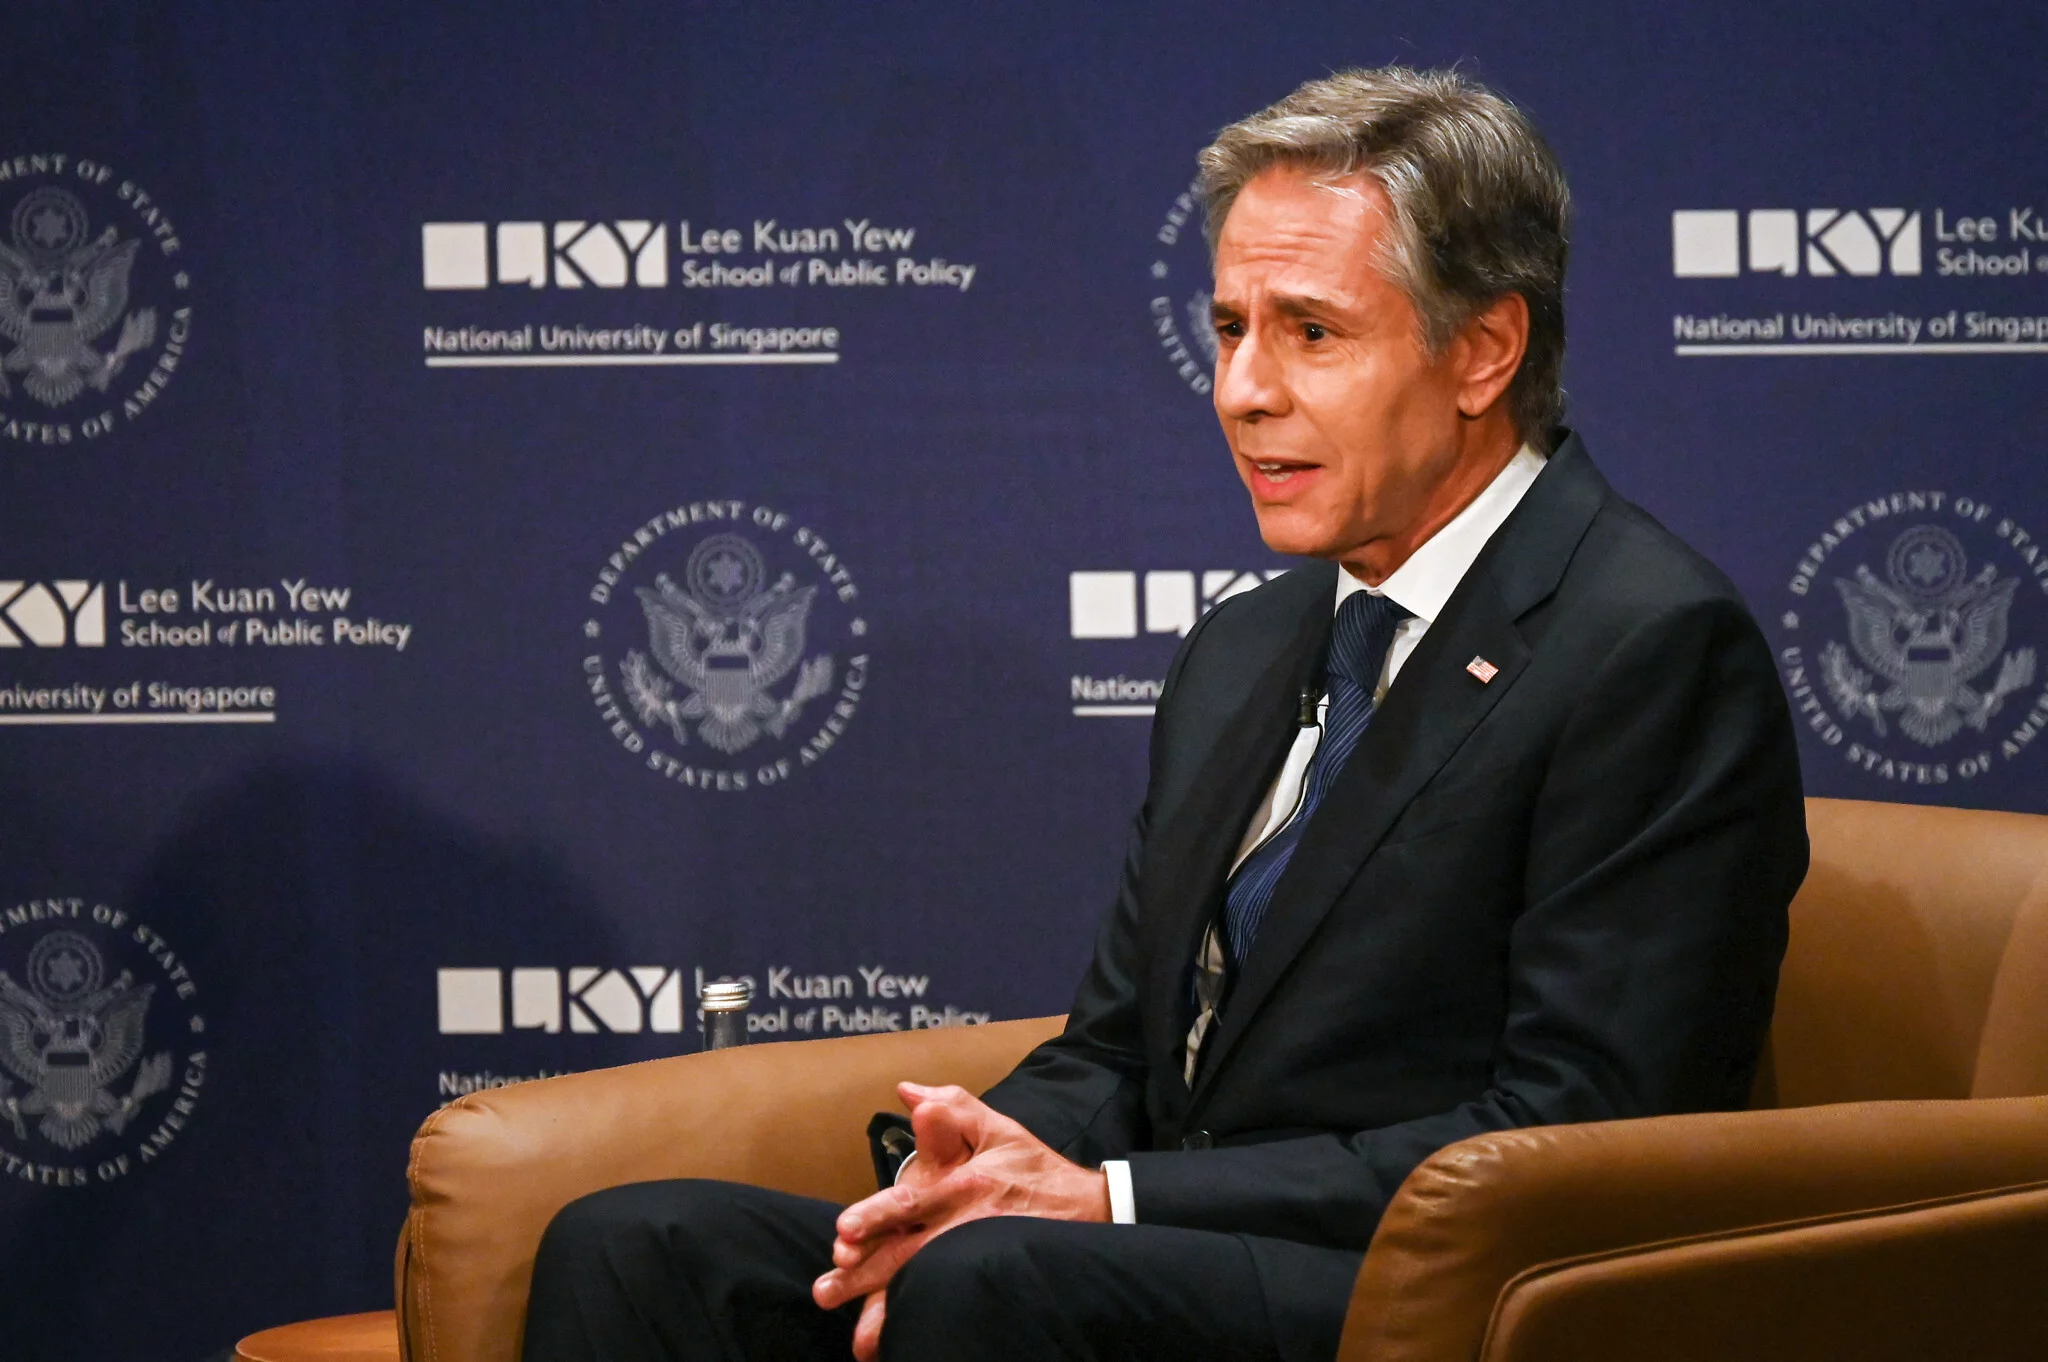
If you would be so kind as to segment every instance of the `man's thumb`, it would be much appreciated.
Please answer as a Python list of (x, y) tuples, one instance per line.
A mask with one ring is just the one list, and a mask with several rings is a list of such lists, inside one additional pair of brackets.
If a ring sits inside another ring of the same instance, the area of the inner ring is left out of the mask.
[(911, 1118), (919, 1152), (923, 1157), (945, 1164), (961, 1161), (973, 1154), (979, 1124), (972, 1120), (972, 1113), (951, 1102), (935, 1100), (919, 1101), (912, 1109)]

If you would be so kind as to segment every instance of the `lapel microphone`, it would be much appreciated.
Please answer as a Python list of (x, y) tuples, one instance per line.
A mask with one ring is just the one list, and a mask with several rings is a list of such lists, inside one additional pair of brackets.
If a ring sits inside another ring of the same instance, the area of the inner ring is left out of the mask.
[(1328, 655), (1329, 645), (1327, 641), (1314, 660), (1313, 668), (1301, 682), (1297, 701), (1296, 722), (1299, 728), (1319, 727), (1318, 705), (1327, 687)]

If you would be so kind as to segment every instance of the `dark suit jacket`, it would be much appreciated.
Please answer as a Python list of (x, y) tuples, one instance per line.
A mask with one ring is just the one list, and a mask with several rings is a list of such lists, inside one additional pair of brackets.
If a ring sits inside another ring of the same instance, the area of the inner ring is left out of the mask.
[[(1234, 986), (1191, 1092), (1181, 1076), (1191, 966), (1202, 930), (1219, 909), (1229, 858), (1292, 740), (1299, 688), (1318, 671), (1332, 625), (1336, 567), (1318, 563), (1223, 603), (1192, 629), (1170, 669), (1153, 729), (1149, 789), (1136, 820), (1121, 884), (1063, 1034), (1032, 1053), (986, 1100), (1074, 1160), (1129, 1157), (1139, 1220), (1363, 1249), (1400, 1182), (1436, 1148), (1490, 1129), (1736, 1107), (1744, 1104), (1771, 1012), (1789, 905), (1808, 857), (1793, 727), (1765, 640), (1727, 578), (1610, 488), (1569, 434), (1409, 658), (1299, 845)], [(1500, 669), (1486, 684), (1465, 670), (1475, 656)]]

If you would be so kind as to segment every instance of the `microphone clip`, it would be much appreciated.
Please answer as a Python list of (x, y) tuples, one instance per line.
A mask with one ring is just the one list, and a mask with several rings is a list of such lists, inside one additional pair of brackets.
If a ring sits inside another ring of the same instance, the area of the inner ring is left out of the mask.
[(1319, 721), (1317, 711), (1320, 698), (1320, 687), (1311, 682), (1303, 685), (1300, 691), (1296, 719), (1298, 727), (1303, 728), (1317, 727)]

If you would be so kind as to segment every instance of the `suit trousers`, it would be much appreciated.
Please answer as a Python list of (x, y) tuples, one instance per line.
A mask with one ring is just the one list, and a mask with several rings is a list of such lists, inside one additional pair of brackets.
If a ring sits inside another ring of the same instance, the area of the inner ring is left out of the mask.
[[(1123, 1361), (1127, 1360), (1322, 1362), (1333, 1359), (1361, 1253), (1267, 1239), (1257, 1265), (1243, 1235), (1160, 1226), (1083, 1224), (1019, 1217), (973, 1221), (930, 1241), (892, 1281), (881, 1355), (890, 1362)], [(825, 1313), (810, 1299), (811, 1283), (829, 1267), (837, 1205), (728, 1182), (680, 1180), (626, 1185), (587, 1196), (565, 1208), (550, 1225), (538, 1250), (526, 1326), (523, 1362), (845, 1362), (859, 1304)]]

